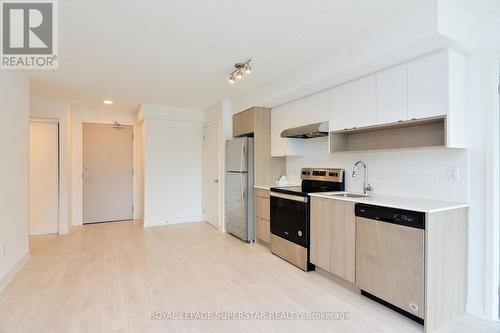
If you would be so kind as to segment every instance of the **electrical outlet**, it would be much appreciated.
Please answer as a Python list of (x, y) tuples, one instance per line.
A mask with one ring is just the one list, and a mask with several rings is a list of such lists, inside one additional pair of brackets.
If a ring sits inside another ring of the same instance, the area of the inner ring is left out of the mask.
[(5, 256), (5, 245), (2, 245), (0, 248), (0, 258), (4, 258)]
[(459, 178), (459, 168), (457, 167), (448, 167), (447, 170), (447, 181), (450, 182), (458, 182)]

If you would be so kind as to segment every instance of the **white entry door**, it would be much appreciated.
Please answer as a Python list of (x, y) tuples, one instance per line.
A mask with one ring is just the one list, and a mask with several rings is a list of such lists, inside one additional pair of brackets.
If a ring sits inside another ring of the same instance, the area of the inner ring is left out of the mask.
[(218, 122), (209, 126), (205, 127), (205, 203), (205, 217), (206, 221), (217, 228), (219, 228), (219, 164), (218, 133)]
[(82, 212), (83, 216), (83, 223), (90, 223), (129, 220), (133, 218), (133, 127), (120, 125), (83, 123), (83, 172), (82, 176), (83, 180), (82, 198), (83, 202)]
[(29, 193), (30, 235), (36, 235), (58, 233), (59, 229), (59, 127), (58, 123), (52, 122), (30, 121), (29, 144)]

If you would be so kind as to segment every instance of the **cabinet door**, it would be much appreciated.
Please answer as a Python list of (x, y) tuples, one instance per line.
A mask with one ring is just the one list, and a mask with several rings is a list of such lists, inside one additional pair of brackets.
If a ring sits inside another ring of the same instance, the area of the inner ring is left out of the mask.
[(255, 196), (255, 215), (259, 218), (269, 221), (270, 219), (270, 199), (268, 198), (264, 198), (259, 196)]
[(408, 102), (407, 79), (407, 65), (405, 64), (382, 71), (376, 74), (376, 83), (377, 117), (377, 124), (385, 124), (398, 122), (408, 120)]
[(311, 231), (310, 240), (310, 259), (313, 264), (327, 271), (331, 271), (331, 228), (332, 218), (334, 215), (334, 205), (335, 201), (330, 199), (312, 197), (311, 200), (311, 216), (310, 227)]
[(242, 131), (241, 126), (241, 118), (240, 114), (234, 114), (233, 117), (233, 136), (236, 137), (240, 135)]
[(251, 108), (251, 109), (244, 111), (243, 122), (244, 120), (243, 127), (245, 134), (251, 134), (255, 132), (255, 108)]
[(330, 231), (331, 231), (331, 272), (336, 275), (352, 283), (355, 283), (355, 220), (354, 203), (337, 200), (333, 200), (334, 204), (332, 224)]
[(302, 111), (305, 115), (305, 124), (303, 125), (324, 122), (329, 120), (328, 107), (328, 92), (323, 92), (321, 93), (315, 94), (304, 99), (304, 103), (302, 105)]
[(352, 82), (351, 85), (351, 111), (352, 127), (356, 128), (376, 125), (377, 121), (376, 96), (376, 90), (375, 75), (371, 75)]
[(269, 244), (270, 242), (271, 237), (270, 226), (270, 222), (266, 220), (264, 220), (260, 218), (256, 218), (255, 223), (255, 234), (257, 239)]
[(330, 90), (329, 95), (329, 119), (330, 131), (337, 131), (352, 128), (351, 111), (351, 87), (348, 83), (334, 88)]
[(255, 114), (254, 109), (250, 109), (233, 115), (233, 136), (236, 137), (242, 136), (250, 134), (254, 132), (255, 124)]
[(255, 231), (255, 237), (258, 239), (267, 243), (270, 243), (270, 204), (269, 191), (264, 190), (260, 189), (255, 189), (254, 202)]
[(281, 132), (287, 127), (290, 122), (290, 119), (288, 113), (288, 109), (287, 105), (283, 105), (272, 109), (271, 112), (271, 156), (285, 156), (287, 151), (287, 139), (281, 138)]
[(447, 111), (447, 99), (448, 95), (447, 88), (447, 52), (443, 51), (438, 53), (418, 59), (408, 63), (408, 115), (409, 119), (418, 119), (446, 115)]

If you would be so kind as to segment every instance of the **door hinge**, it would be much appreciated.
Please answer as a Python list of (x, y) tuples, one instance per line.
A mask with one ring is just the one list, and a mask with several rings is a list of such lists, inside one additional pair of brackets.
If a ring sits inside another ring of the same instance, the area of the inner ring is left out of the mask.
[(132, 139), (133, 141), (135, 137), (133, 133), (132, 135)]
[(134, 168), (132, 171), (132, 176), (136, 175), (135, 174)]
[(133, 204), (132, 206), (132, 216), (134, 213), (135, 208)]

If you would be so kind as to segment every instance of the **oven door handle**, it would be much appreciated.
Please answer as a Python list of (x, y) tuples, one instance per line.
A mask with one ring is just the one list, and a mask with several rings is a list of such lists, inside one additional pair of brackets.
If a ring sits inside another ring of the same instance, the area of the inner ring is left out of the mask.
[(307, 203), (308, 201), (308, 197), (297, 196), (288, 194), (273, 192), (272, 193), (271, 191), (270, 196), (285, 199), (290, 200)]

